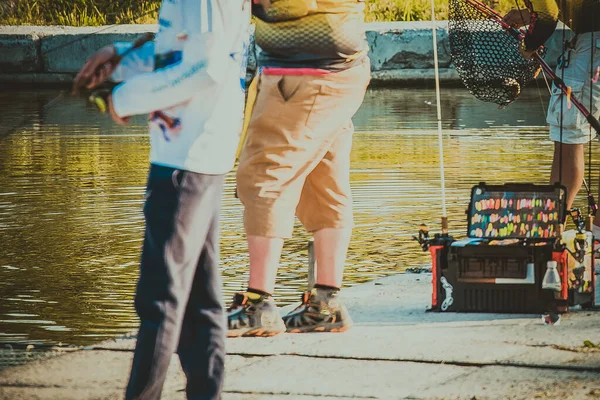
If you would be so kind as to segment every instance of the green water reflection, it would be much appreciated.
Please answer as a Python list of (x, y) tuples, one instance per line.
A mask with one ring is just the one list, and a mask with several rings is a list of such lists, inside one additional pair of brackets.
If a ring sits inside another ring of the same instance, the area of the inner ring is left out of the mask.
[[(57, 92), (0, 93), (1, 119), (0, 138), (0, 342), (60, 342), (79, 345), (96, 342), (135, 329), (138, 321), (133, 309), (133, 295), (138, 272), (138, 260), (143, 230), (142, 207), (149, 148), (143, 117), (125, 129), (86, 108), (81, 100), (67, 97), (48, 110), (42, 108)], [(394, 90), (370, 90), (355, 119), (357, 131), (354, 139), (352, 181), (355, 206), (356, 227), (349, 253), (345, 284), (351, 285), (426, 264), (430, 261), (411, 238), (422, 221), (436, 229), (441, 215), (441, 199), (435, 99), (434, 90)], [(524, 181), (545, 182), (549, 172), (552, 144), (547, 138), (543, 112), (547, 97), (532, 89), (506, 110), (477, 101), (465, 90), (444, 90), (442, 102), (444, 137), (446, 197), (452, 235), (464, 237), (464, 214), (471, 186), (482, 180), (489, 182)], [(233, 196), (234, 174), (228, 174), (222, 217), (222, 266), (226, 299), (245, 286), (248, 260), (242, 225), (242, 206)], [(286, 243), (276, 290), (280, 305), (296, 301), (305, 284), (307, 271), (306, 235), (298, 225), (295, 238)], [(5, 133), (24, 119), (28, 125), (10, 134)]]

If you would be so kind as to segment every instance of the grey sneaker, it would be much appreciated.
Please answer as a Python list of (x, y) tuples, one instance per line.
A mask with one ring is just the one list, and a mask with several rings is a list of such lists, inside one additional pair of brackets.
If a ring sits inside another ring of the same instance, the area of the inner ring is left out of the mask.
[(341, 332), (345, 331), (351, 327), (353, 323), (351, 318), (345, 306), (339, 297), (339, 290), (316, 288), (309, 292), (304, 292), (302, 300), (302, 304), (283, 318), (288, 333), (316, 332)]
[(228, 327), (228, 337), (253, 336), (273, 336), (280, 333), (285, 332), (285, 326), (279, 314), (276, 304), (272, 298), (252, 293), (236, 293), (231, 306), (227, 309)]

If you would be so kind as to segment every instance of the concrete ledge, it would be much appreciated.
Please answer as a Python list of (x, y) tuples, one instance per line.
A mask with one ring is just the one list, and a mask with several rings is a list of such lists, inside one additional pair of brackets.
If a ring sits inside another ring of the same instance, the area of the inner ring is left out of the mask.
[(0, 34), (0, 71), (5, 72), (42, 72), (42, 67), (39, 55), (40, 37), (34, 34), (14, 34), (12, 35)]
[[(67, 83), (92, 53), (106, 45), (118, 41), (132, 41), (144, 33), (157, 31), (157, 25), (120, 25), (101, 27), (66, 27), (6, 26), (0, 27), (0, 83), (34, 83), (38, 84)], [(370, 49), (369, 55), (372, 65), (372, 83), (382, 85), (413, 85), (434, 80), (434, 72), (432, 22), (427, 21), (423, 22), (396, 22), (367, 24), (367, 38)], [(441, 82), (446, 84), (459, 82), (459, 78), (451, 63), (447, 21), (435, 21), (438, 46), (438, 57)], [(558, 29), (548, 43), (548, 52), (546, 59), (549, 65), (553, 67), (559, 54), (563, 37), (563, 31)], [(256, 50), (252, 36), (251, 47), (248, 70), (250, 77), (256, 69)], [(571, 33), (564, 35), (569, 38)]]
[[(369, 43), (370, 51), (369, 55), (371, 60), (373, 71), (378, 71), (408, 69), (434, 69), (434, 63), (432, 26), (430, 22), (394, 22), (392, 23), (378, 23), (368, 24), (367, 39)], [(439, 68), (447, 68), (451, 65), (447, 26), (447, 21), (436, 22), (436, 34), (438, 46), (438, 62)]]
[[(399, 69), (395, 70), (390, 70), (372, 71), (370, 87), (386, 87), (399, 86), (406, 87), (423, 85), (434, 81), (435, 77), (435, 73), (434, 69)], [(69, 87), (72, 83), (76, 72), (68, 73), (49, 73), (33, 72), (31, 73), (0, 73), (0, 84), (10, 87), (17, 88), (38, 85), (63, 87), (64, 88)], [(463, 85), (455, 69), (451, 68), (439, 69), (440, 81), (447, 86), (456, 86)], [(250, 73), (246, 78), (249, 84), (254, 74)]]
[[(376, 70), (372, 71), (371, 84), (377, 86), (388, 86), (399, 85), (406, 86), (417, 85), (433, 81), (435, 78), (435, 71), (432, 67), (425, 69), (404, 69)], [(452, 68), (439, 68), (439, 80), (447, 84), (456, 83), (460, 83), (460, 78), (456, 70)]]
[(0, 83), (8, 85), (12, 85), (16, 86), (32, 84), (55, 84), (60, 85), (71, 84), (76, 73), (51, 73), (34, 72), (30, 73), (0, 73)]

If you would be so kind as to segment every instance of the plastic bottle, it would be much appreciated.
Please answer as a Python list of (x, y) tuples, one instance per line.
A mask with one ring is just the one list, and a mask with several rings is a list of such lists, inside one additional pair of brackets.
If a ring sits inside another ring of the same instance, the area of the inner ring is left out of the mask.
[(561, 290), (561, 281), (560, 276), (557, 269), (557, 261), (547, 261), (547, 267), (542, 283), (542, 289), (546, 289), (550, 290), (557, 291), (557, 292)]

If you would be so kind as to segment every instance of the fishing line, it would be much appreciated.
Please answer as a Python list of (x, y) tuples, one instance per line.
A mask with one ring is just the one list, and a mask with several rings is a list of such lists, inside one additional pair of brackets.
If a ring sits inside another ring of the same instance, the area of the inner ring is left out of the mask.
[[(121, 25), (122, 24), (111, 24), (88, 34), (86, 34), (75, 39), (49, 49), (43, 52), (40, 56), (43, 56), (73, 44), (84, 40), (90, 37)], [(0, 138), (9, 136), (28, 125), (27, 116), (24, 116), (16, 126), (4, 132), (0, 132)], [(63, 99), (67, 93), (67, 90), (61, 90), (59, 94), (42, 106), (42, 110), (45, 111), (57, 104)], [(160, 5), (156, 7), (132, 18), (131, 18), (129, 22), (135, 22), (135, 20), (148, 15), (160, 9)], [(120, 57), (122, 57), (136, 48), (131, 48)], [(25, 59), (23, 62), (29, 61), (33, 59), (31, 56), (29, 59)]]
[[(537, 81), (536, 79), (537, 90), (538, 88), (538, 94), (542, 108), (542, 114), (545, 116), (547, 112), (549, 105), (544, 104), (544, 101), (542, 95), (541, 90)], [(549, 94), (551, 95), (552, 91), (551, 92), (551, 87), (548, 81), (547, 77), (545, 73), (542, 68), (541, 72), (547, 89)]]
[[(88, 34), (86, 34), (77, 38), (62, 44), (49, 49), (45, 51), (42, 55), (46, 55), (53, 52), (61, 49), (73, 44), (84, 40), (92, 36), (96, 35), (100, 33), (117, 27), (124, 24), (111, 24)], [(156, 7), (130, 19), (128, 22), (133, 23), (138, 19), (148, 15), (159, 10), (160, 6)], [(31, 57), (25, 61), (33, 59)]]
[[(552, 92), (550, 82), (549, 84), (547, 75), (543, 69), (542, 70), (541, 72), (549, 94), (553, 93)], [(547, 110), (545, 108), (544, 113), (545, 114)]]

